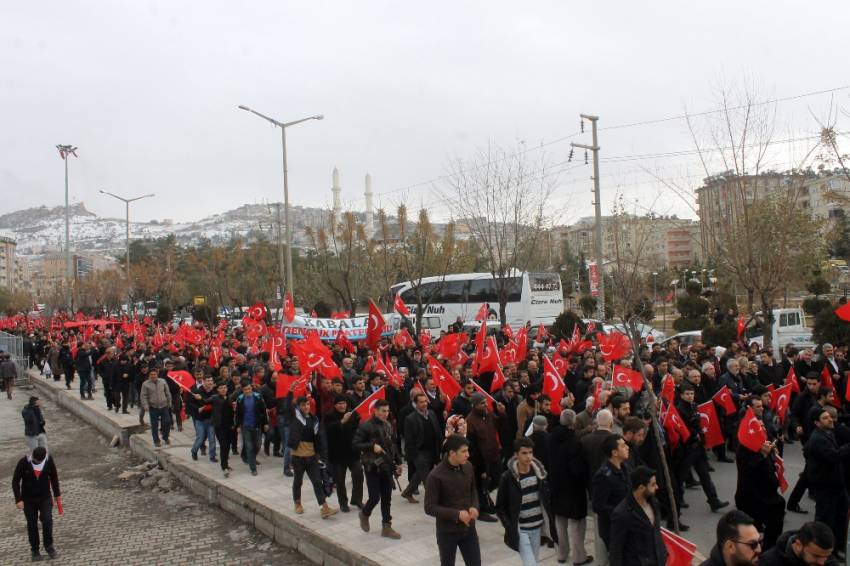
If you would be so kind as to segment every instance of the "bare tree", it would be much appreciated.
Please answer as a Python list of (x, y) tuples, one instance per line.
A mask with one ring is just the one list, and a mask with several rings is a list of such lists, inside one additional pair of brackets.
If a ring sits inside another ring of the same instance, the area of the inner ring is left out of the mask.
[(525, 271), (546, 230), (546, 205), (554, 189), (557, 171), (549, 167), (544, 154), (535, 166), (529, 163), (526, 151), (511, 151), (491, 144), (466, 161), (458, 159), (450, 163), (444, 195), (453, 207), (458, 224), (465, 225), (474, 239), (493, 278), (495, 295), (498, 299), (500, 320), (507, 323), (506, 306), (516, 280), (516, 270)]

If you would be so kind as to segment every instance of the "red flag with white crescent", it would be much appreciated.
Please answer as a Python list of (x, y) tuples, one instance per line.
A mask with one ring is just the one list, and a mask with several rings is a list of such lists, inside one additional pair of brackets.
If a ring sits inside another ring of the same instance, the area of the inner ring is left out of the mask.
[(721, 445), (725, 442), (716, 409), (712, 400), (697, 406), (697, 410), (700, 416), (700, 426), (703, 437), (704, 448), (709, 449)]
[(367, 331), (366, 344), (368, 348), (374, 351), (377, 349), (385, 323), (384, 319), (381, 312), (371, 299), (369, 299), (369, 308), (367, 326)]
[(486, 321), (489, 310), (489, 303), (483, 303), (477, 312), (475, 317), (475, 321)]
[(778, 454), (774, 452), (773, 454), (774, 462), (774, 467), (777, 478), (778, 479), (780, 492), (784, 494), (788, 490), (789, 485), (785, 477), (784, 470), (784, 461)]
[(401, 316), (409, 317), (411, 313), (409, 309), (404, 302), (402, 298), (400, 293), (396, 293), (394, 300), (394, 308)]
[(712, 398), (712, 400), (718, 403), (724, 410), (727, 416), (736, 413), (736, 408), (734, 400), (727, 386), (724, 385), (716, 392)]
[(697, 548), (695, 544), (662, 527), (661, 532), (662, 537), (668, 556), (666, 566), (691, 566)]
[(642, 391), (644, 384), (642, 373), (620, 365), (615, 365), (613, 368), (612, 383), (614, 387), (623, 387), (631, 389), (634, 392)]
[(296, 311), (293, 298), (290, 292), (286, 292), (284, 299), (284, 318), (286, 322), (291, 323), (294, 319), (296, 315)]
[(565, 391), (565, 384), (551, 360), (548, 356), (543, 356), (543, 393), (549, 396), (552, 402), (552, 406), (559, 411), (560, 402), (564, 395)]
[(741, 420), (739, 425), (737, 438), (740, 444), (753, 452), (759, 452), (762, 446), (767, 440), (767, 435), (764, 426), (755, 414), (752, 408), (749, 406)]
[(265, 320), (267, 316), (267, 310), (265, 305), (261, 302), (257, 302), (248, 309), (248, 315), (252, 320), (258, 321)]
[(434, 380), (435, 384), (442, 393), (447, 397), (450, 403), (462, 390), (460, 385), (444, 367), (433, 358), (428, 359), (428, 365), (431, 376)]
[(504, 385), (506, 381), (504, 374), (501, 368), (497, 365), (494, 372), (494, 376), (491, 382), (490, 391), (491, 393), (495, 393), (501, 389)]
[(373, 409), (375, 404), (378, 400), (386, 400), (386, 393), (385, 386), (383, 386), (375, 391), (360, 403), (353, 411), (358, 413), (360, 417), (360, 421), (363, 422), (371, 418)]
[(791, 385), (791, 388), (794, 393), (800, 393), (801, 391), (799, 383), (793, 366), (791, 366), (786, 376), (785, 383)]
[(195, 385), (195, 380), (189, 372), (185, 370), (178, 370), (174, 371), (167, 372), (167, 377), (173, 381), (184, 390), (190, 391), (191, 387)]
[(787, 383), (772, 393), (771, 400), (771, 408), (779, 419), (781, 424), (784, 424), (790, 404), (793, 388), (790, 383)]

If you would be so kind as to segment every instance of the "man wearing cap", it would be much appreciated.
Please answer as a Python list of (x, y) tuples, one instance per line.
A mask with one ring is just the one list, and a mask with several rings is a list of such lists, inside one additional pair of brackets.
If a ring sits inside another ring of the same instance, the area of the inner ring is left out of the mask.
[(35, 396), (30, 396), (28, 404), (22, 409), (22, 415), (24, 422), (26, 443), (31, 451), (40, 446), (47, 448), (47, 441), (45, 429), (45, 420), (41, 411), (42, 403), (40, 399)]
[(405, 456), (409, 466), (414, 470), (409, 483), (401, 495), (411, 503), (418, 503), (413, 494), (425, 480), (439, 458), (440, 448), (443, 433), (436, 415), (429, 407), (428, 396), (421, 392), (412, 395), (412, 404), (413, 410), (406, 416), (403, 429), (404, 437)]
[(54, 497), (62, 515), (61, 496), (57, 470), (52, 457), (48, 456), (46, 448), (39, 446), (34, 449), (31, 455), (25, 456), (19, 460), (14, 471), (12, 485), (17, 509), (23, 510), (26, 518), (28, 535), (33, 561), (41, 561), (38, 521), (41, 520), (44, 546), (51, 560), (58, 556), (53, 544), (52, 513)]

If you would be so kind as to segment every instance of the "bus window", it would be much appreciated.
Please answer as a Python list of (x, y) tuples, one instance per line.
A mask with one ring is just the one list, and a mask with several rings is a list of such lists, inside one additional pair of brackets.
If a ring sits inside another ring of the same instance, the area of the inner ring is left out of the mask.
[(480, 279), (470, 281), (469, 294), (469, 303), (485, 303), (498, 302), (494, 280), (490, 279)]
[(446, 281), (443, 284), (433, 302), (438, 304), (451, 303), (466, 303), (466, 298), (468, 281)]

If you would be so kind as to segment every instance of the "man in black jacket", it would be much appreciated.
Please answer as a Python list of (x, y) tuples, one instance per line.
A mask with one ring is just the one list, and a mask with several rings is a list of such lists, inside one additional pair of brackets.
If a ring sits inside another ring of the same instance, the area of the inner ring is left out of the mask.
[(697, 473), (703, 490), (712, 511), (716, 511), (729, 505), (728, 501), (720, 501), (708, 468), (708, 463), (703, 443), (701, 419), (694, 402), (695, 391), (691, 383), (683, 382), (680, 387), (679, 397), (675, 405), (684, 423), (691, 433), (687, 441), (679, 448), (680, 452), (676, 465), (676, 476), (680, 482), (689, 477), (691, 467)]
[(558, 537), (558, 562), (565, 563), (572, 548), (573, 564), (580, 565), (587, 564), (593, 561), (593, 557), (587, 554), (584, 543), (586, 530), (587, 504), (587, 488), (588, 480), (581, 447), (574, 431), (576, 415), (574, 411), (567, 409), (561, 412), (560, 423), (549, 436), (549, 453), (550, 459), (549, 478), (551, 489), (551, 510), (554, 515)]
[(712, 549), (709, 558), (701, 563), (700, 566), (749, 566), (761, 563), (759, 557), (761, 550), (760, 536), (750, 516), (740, 510), (731, 510), (723, 515), (719, 521), (716, 530), (716, 543)]
[[(772, 547), (782, 531), (785, 511), (785, 500), (779, 492), (779, 484), (776, 473), (773, 453), (775, 452), (776, 442), (765, 442), (757, 453), (739, 444), (736, 455), (737, 475), (737, 489), (735, 495), (735, 506), (750, 515), (759, 531), (765, 533), (761, 549), (766, 550)], [(762, 401), (759, 399), (750, 399), (751, 405), (756, 405)]]
[(93, 378), (92, 371), (92, 352), (89, 343), (84, 341), (77, 352), (74, 360), (76, 372), (80, 379), (80, 393), (81, 399), (92, 399)]
[(237, 433), (241, 433), (242, 441), (242, 460), (249, 465), (252, 475), (257, 476), (256, 466), (257, 466), (256, 458), (259, 448), (260, 434), (266, 430), (268, 425), (268, 418), (265, 404), (261, 396), (253, 391), (253, 385), (249, 382), (242, 385), (242, 394), (237, 397), (236, 402), (235, 422)]
[(825, 524), (814, 521), (803, 524), (799, 530), (785, 532), (778, 538), (776, 546), (761, 555), (758, 562), (759, 566), (793, 566), (813, 564), (831, 566), (836, 566), (840, 563), (833, 555), (835, 541), (831, 529)]
[(815, 428), (804, 448), (804, 455), (806, 459), (806, 474), (811, 495), (815, 501), (815, 519), (830, 526), (837, 541), (845, 540), (848, 510), (848, 496), (844, 483), (844, 462), (850, 458), (850, 443), (839, 447), (834, 435), (835, 422), (837, 415), (834, 407), (826, 406), (821, 409), (815, 424)]
[(368, 498), (359, 515), (361, 529), (367, 533), (370, 529), (369, 518), (374, 507), (381, 502), (382, 528), (381, 536), (392, 539), (400, 539), (401, 535), (392, 528), (391, 505), (394, 477), (398, 477), (402, 471), (402, 460), (394, 441), (392, 428), (388, 421), (389, 415), (389, 402), (379, 399), (374, 404), (371, 418), (359, 426), (353, 441), (354, 448), (360, 453), (367, 485)]
[(22, 410), (22, 415), (24, 422), (24, 432), (27, 445), (31, 451), (40, 446), (47, 448), (47, 441), (45, 425), (45, 421), (41, 409), (42, 403), (38, 397), (31, 396), (28, 403)]
[(31, 456), (25, 456), (19, 460), (14, 471), (12, 485), (17, 508), (24, 511), (33, 561), (41, 561), (38, 521), (42, 523), (43, 539), (44, 547), (52, 560), (58, 556), (53, 544), (52, 512), (54, 497), (62, 515), (61, 496), (57, 470), (53, 458), (48, 456), (45, 447), (36, 447)]
[(414, 410), (407, 415), (404, 424), (404, 438), (405, 456), (409, 466), (413, 466), (414, 472), (409, 483), (401, 495), (411, 503), (418, 503), (413, 494), (424, 481), (439, 458), (440, 447), (443, 434), (437, 417), (429, 407), (428, 397), (422, 392), (413, 394), (413, 404)]
[(211, 419), (220, 450), (220, 464), (223, 475), (226, 479), (232, 470), (229, 466), (230, 447), (234, 426), (234, 414), (232, 400), (227, 394), (228, 384), (223, 381), (216, 386), (216, 394), (210, 398), (212, 406), (212, 414)]
[(614, 508), (629, 494), (631, 487), (626, 462), (629, 456), (629, 449), (624, 439), (619, 435), (613, 434), (605, 438), (602, 448), (607, 458), (593, 477), (591, 488), (591, 500), (594, 512), (596, 513), (600, 536), (606, 549), (610, 548), (611, 518)]
[(328, 457), (336, 487), (340, 510), (347, 513), (350, 509), (348, 495), (345, 480), (347, 472), (350, 472), (352, 480), (352, 490), (350, 504), (362, 508), (362, 500), (364, 477), (359, 455), (353, 446), (353, 439), (359, 424), (359, 413), (348, 410), (348, 404), (346, 396), (335, 396), (334, 411), (325, 417), (325, 421), (328, 449)]
[(661, 521), (660, 508), (655, 497), (658, 487), (655, 471), (645, 466), (640, 466), (631, 472), (630, 480), (633, 490), (613, 511), (611, 521), (611, 543), (609, 549), (610, 566), (630, 566), (661, 565), (666, 563), (667, 553), (661, 534)]

